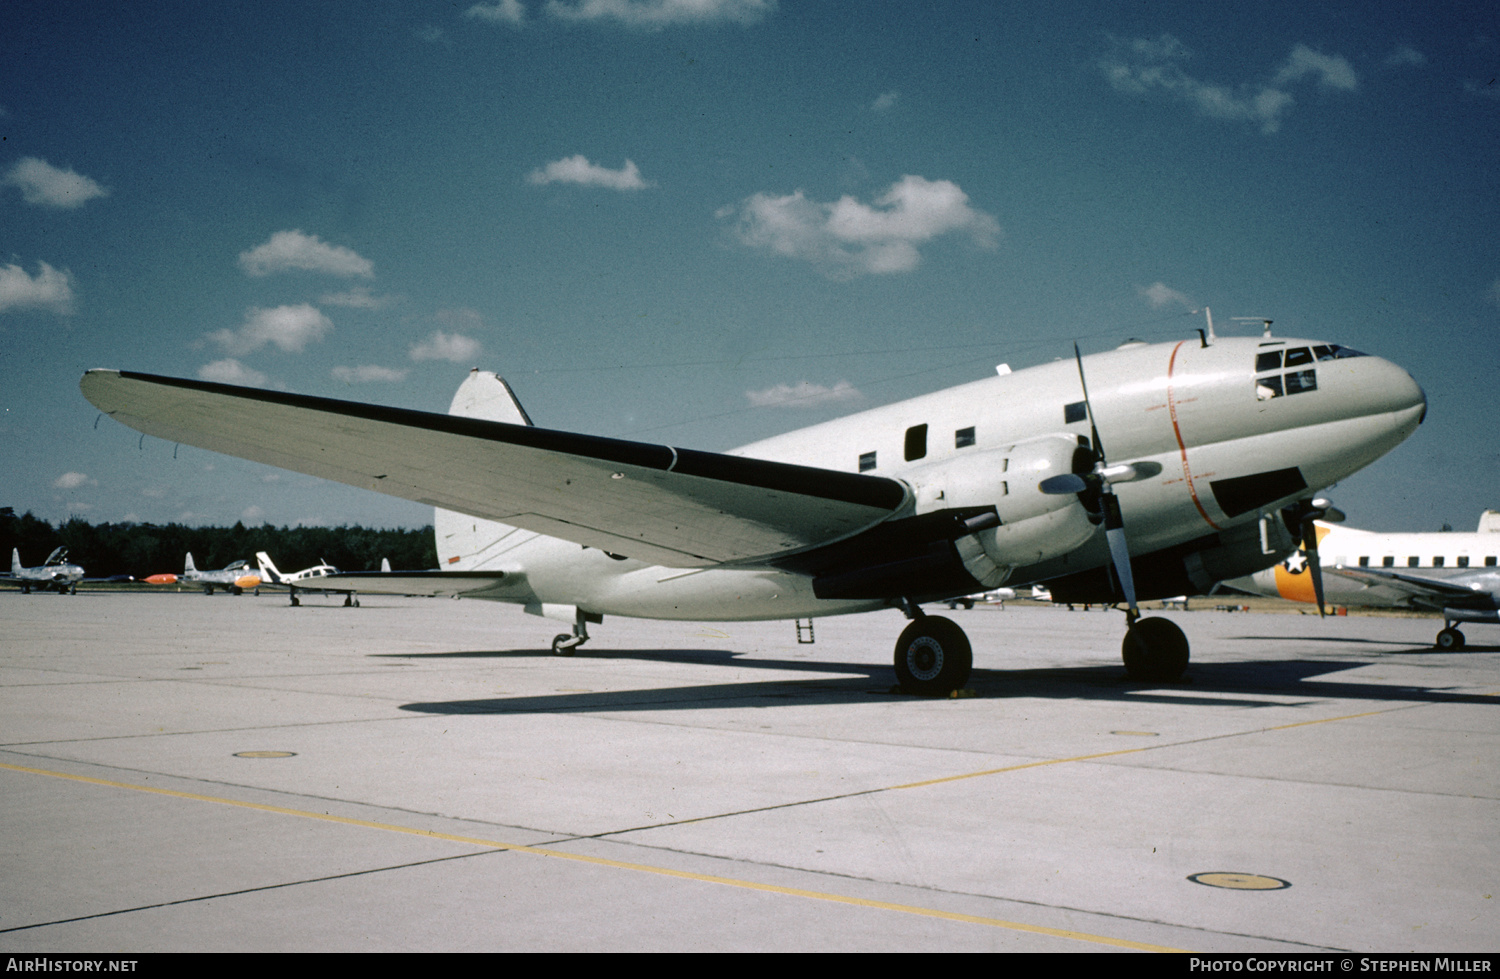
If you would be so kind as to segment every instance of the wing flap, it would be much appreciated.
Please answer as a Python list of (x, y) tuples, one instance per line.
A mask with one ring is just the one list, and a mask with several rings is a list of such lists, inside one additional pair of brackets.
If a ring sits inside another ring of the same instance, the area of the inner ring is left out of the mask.
[(908, 505), (906, 485), (889, 479), (470, 418), (129, 372), (93, 370), (79, 384), (86, 398), (114, 419), (147, 434), (511, 525), (663, 565), (683, 568), (750, 562), (848, 537), (886, 519)]

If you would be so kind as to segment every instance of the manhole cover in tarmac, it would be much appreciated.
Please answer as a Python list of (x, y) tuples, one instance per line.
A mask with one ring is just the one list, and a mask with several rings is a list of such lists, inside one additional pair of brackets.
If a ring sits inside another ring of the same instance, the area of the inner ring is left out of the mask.
[(1188, 880), (1207, 886), (1232, 889), (1257, 890), (1274, 890), (1285, 889), (1291, 886), (1288, 881), (1272, 877), (1250, 874), (1230, 872), (1207, 872), (1187, 876)]
[(283, 758), (294, 757), (297, 753), (284, 751), (244, 751), (235, 753), (233, 757), (246, 758), (262, 759), (271, 758)]

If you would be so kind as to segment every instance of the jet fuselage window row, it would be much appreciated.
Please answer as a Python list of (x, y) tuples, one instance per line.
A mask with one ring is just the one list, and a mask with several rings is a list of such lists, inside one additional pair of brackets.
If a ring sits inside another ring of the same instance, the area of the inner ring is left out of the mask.
[[(1428, 566), (1435, 568), (1441, 568), (1445, 566), (1445, 556), (1438, 555), (1431, 558)], [(1458, 555), (1455, 560), (1455, 567), (1466, 568), (1470, 566), (1470, 557), (1466, 555)], [(1381, 558), (1381, 567), (1388, 568), (1394, 567), (1397, 559), (1393, 556), (1388, 555)], [(1420, 558), (1416, 556), (1411, 556), (1406, 559), (1406, 568), (1421, 568)], [(1497, 567), (1497, 556), (1489, 555), (1484, 558), (1484, 567)], [(1370, 567), (1371, 558), (1367, 556), (1360, 556), (1358, 560), (1359, 567)]]
[[(919, 460), (926, 457), (928, 424), (913, 425), (906, 430), (904, 442), (904, 459), (909, 462)], [(976, 427), (970, 426), (955, 431), (954, 439), (955, 449), (960, 449), (976, 445)], [(877, 451), (861, 453), (858, 459), (858, 472), (872, 471), (877, 468)]]

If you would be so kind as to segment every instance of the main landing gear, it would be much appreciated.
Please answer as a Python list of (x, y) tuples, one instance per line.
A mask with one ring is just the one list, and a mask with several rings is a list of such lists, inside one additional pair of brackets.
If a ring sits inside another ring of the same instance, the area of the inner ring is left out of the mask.
[[(972, 668), (972, 647), (963, 630), (948, 618), (926, 615), (917, 609), (908, 612), (912, 619), (897, 641), (894, 653), (894, 667), (900, 689), (905, 693), (921, 696), (945, 696), (961, 688), (968, 679)], [(1189, 663), (1190, 647), (1186, 636), (1174, 622), (1164, 617), (1134, 618), (1129, 626), (1121, 649), (1127, 675), (1133, 680), (1148, 682), (1172, 682), (1181, 678)], [(558, 641), (570, 639), (566, 634), (554, 641), (554, 653)], [(1458, 635), (1459, 649), (1463, 640), (1456, 630), (1444, 630)]]
[(1438, 633), (1434, 643), (1434, 648), (1441, 651), (1450, 652), (1455, 652), (1463, 649), (1466, 641), (1464, 635), (1457, 628), (1445, 623), (1445, 628)]
[(901, 690), (906, 693), (923, 696), (945, 696), (961, 688), (969, 677), (972, 666), (972, 648), (963, 630), (949, 619), (926, 615), (916, 608), (914, 617), (897, 641), (894, 656), (894, 667)]
[(1188, 640), (1180, 628), (1168, 618), (1134, 618), (1129, 625), (1122, 646), (1122, 655), (1127, 674), (1133, 680), (1159, 682), (1177, 681), (1186, 670), (1190, 653)]

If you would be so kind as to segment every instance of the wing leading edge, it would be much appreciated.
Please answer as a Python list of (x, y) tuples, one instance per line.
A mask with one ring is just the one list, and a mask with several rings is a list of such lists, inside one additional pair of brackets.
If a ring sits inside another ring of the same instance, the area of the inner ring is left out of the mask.
[(91, 369), (79, 383), (85, 398), (119, 422), (151, 435), (511, 525), (661, 565), (689, 568), (752, 563), (849, 537), (908, 509), (910, 494), (904, 483), (891, 479), (442, 414), (130, 372)]

